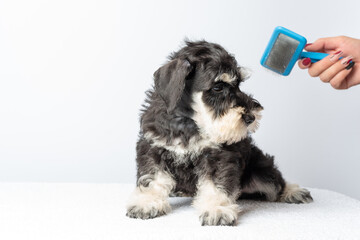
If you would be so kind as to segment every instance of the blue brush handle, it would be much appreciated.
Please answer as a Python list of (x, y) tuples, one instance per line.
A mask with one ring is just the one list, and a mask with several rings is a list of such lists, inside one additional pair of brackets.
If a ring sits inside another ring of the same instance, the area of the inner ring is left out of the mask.
[(323, 59), (324, 58), (330, 54), (325, 53), (315, 52), (306, 52), (302, 51), (300, 55), (300, 59), (306, 58), (310, 58), (312, 63), (316, 62)]

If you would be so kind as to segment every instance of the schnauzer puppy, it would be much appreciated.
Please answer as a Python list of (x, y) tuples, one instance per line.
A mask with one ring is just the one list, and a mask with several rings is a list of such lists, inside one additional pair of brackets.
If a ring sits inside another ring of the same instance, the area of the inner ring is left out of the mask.
[(243, 68), (239, 67), (234, 57), (219, 45), (203, 41), (193, 42), (187, 41), (186, 46), (170, 55), (168, 62), (154, 73), (154, 88), (148, 92), (140, 122), (141, 128), (137, 148), (137, 186), (127, 206), (127, 216), (133, 218), (149, 219), (164, 215), (171, 210), (168, 200), (168, 196), (194, 196), (193, 206), (199, 210), (201, 225), (236, 225), (240, 209), (237, 200), (241, 198), (261, 198), (265, 200), (292, 203), (307, 203), (313, 201), (309, 191), (292, 184), (287, 184), (274, 164), (274, 158), (262, 152), (252, 141), (250, 134), (257, 129), (263, 108), (258, 101), (241, 91), (239, 86), (246, 76)]

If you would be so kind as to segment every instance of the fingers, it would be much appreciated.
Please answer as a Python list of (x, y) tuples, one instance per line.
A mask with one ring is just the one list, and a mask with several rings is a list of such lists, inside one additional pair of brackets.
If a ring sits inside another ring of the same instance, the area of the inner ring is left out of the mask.
[(346, 57), (340, 60), (339, 57), (341, 54), (341, 52), (337, 52), (333, 54), (316, 63), (312, 64), (311, 68), (308, 70), (310, 75), (314, 77), (319, 77), (322, 82), (326, 83), (330, 83), (333, 88), (338, 89), (346, 89), (349, 87), (346, 78), (350, 73), (354, 64), (352, 56)]
[(336, 89), (346, 89), (350, 87), (348, 84), (347, 80), (346, 82), (346, 77), (351, 73), (352, 69), (351, 67), (350, 69), (346, 69), (339, 72), (333, 77), (330, 81), (331, 86)]
[[(349, 65), (352, 60), (352, 57), (350, 56), (347, 57), (342, 59), (336, 62), (320, 74), (319, 77), (323, 82), (329, 82), (339, 73), (343, 70), (349, 67), (350, 69), (352, 66), (353, 65)], [(350, 71), (343, 71), (348, 73)], [(353, 62), (350, 64), (354, 64)]]
[(302, 59), (301, 61), (298, 61), (298, 64), (301, 69), (305, 69), (308, 68), (309, 75), (313, 77), (319, 77), (322, 82), (326, 83), (330, 83), (333, 88), (338, 89), (346, 89), (350, 87), (348, 82), (346, 78), (350, 74), (355, 63), (352, 56), (349, 56), (342, 58), (343, 52), (341, 51), (337, 51), (330, 54), (326, 57), (318, 62), (312, 63), (309, 58)]
[(310, 76), (315, 77), (316, 77), (320, 76), (323, 72), (329, 68), (338, 61), (342, 54), (343, 54), (342, 51), (338, 51), (328, 55), (328, 56), (323, 59), (317, 62), (312, 64), (308, 71)]
[(344, 40), (343, 41), (343, 37), (331, 37), (327, 38), (321, 38), (317, 40), (311, 44), (308, 44), (305, 48), (305, 50), (310, 51), (323, 52), (327, 52), (330, 50), (338, 50), (338, 48)]

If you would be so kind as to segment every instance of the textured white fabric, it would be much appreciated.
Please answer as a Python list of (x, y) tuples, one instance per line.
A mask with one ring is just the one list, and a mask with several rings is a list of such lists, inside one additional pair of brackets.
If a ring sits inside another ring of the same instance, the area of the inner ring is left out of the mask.
[(126, 212), (125, 207), (127, 200), (135, 185), (122, 184), (36, 183), (0, 183), (0, 239), (5, 240), (19, 239), (24, 240), (48, 240), (57, 239), (66, 240), (70, 239), (81, 240), (104, 239), (108, 240), (143, 239), (217, 239), (274, 239), (278, 240), (283, 239), (360, 239), (360, 201), (351, 198), (335, 192), (310, 188), (314, 201), (313, 203), (300, 205), (294, 204), (259, 202), (255, 201), (242, 201), (238, 203), (244, 208), (237, 227), (201, 227), (196, 210), (191, 205), (191, 198), (170, 198), (170, 202), (173, 209), (170, 214), (155, 219), (147, 220), (130, 219), (125, 216)]

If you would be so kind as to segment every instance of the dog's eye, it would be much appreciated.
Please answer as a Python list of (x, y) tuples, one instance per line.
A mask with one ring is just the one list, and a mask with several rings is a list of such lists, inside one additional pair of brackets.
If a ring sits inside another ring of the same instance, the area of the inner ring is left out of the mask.
[(216, 92), (221, 92), (223, 90), (224, 86), (224, 84), (222, 83), (217, 83), (217, 84), (213, 86), (212, 90)]

